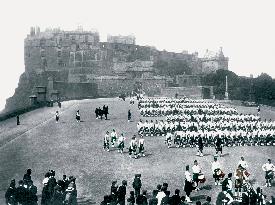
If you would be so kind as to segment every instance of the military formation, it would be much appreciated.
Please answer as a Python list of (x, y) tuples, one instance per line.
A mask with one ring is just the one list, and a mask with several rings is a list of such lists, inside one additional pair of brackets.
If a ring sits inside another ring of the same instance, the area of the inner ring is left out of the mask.
[[(214, 147), (214, 157), (210, 165), (212, 180), (215, 186), (221, 186), (221, 192), (218, 194), (216, 204), (223, 205), (239, 202), (243, 204), (264, 204), (266, 200), (260, 187), (254, 189), (250, 182), (250, 166), (242, 156), (234, 168), (227, 174), (218, 159), (223, 155), (223, 147), (248, 146), (275, 146), (275, 123), (272, 121), (262, 121), (260, 117), (260, 108), (257, 109), (259, 115), (245, 114), (239, 114), (236, 109), (212, 102), (208, 102), (201, 100), (192, 100), (188, 98), (174, 99), (176, 98), (149, 98), (139, 97), (137, 105), (142, 117), (147, 118), (153, 117), (158, 119), (146, 119), (140, 120), (137, 124), (137, 134), (130, 136), (124, 136), (124, 133), (117, 133), (115, 128), (110, 131), (106, 131), (103, 137), (103, 150), (107, 152), (114, 150), (121, 154), (128, 154), (130, 158), (138, 159), (145, 156), (145, 137), (152, 137), (154, 136), (163, 137), (167, 147), (170, 148), (174, 146), (178, 148), (197, 148), (197, 156), (204, 157), (204, 147)], [(149, 195), (146, 189), (142, 189), (141, 174), (136, 174), (132, 184), (133, 191), (127, 192), (127, 180), (122, 180), (121, 185), (117, 186), (117, 181), (112, 182), (110, 194), (106, 195), (100, 205), (136, 205), (183, 205), (188, 203), (192, 203), (192, 193), (200, 191), (204, 184), (209, 184), (209, 180), (204, 176), (210, 174), (201, 168), (199, 160), (197, 158), (192, 166), (186, 165), (183, 175), (185, 180), (182, 189), (185, 194), (180, 195), (180, 189), (176, 189), (172, 197), (168, 188), (168, 183), (159, 184), (155, 190)], [(64, 174), (62, 180), (55, 180), (55, 171), (51, 170), (45, 174), (41, 198), (41, 205), (58, 205), (65, 204), (72, 205), (77, 204), (77, 192), (75, 183), (76, 179), (72, 176), (68, 178)], [(22, 180), (18, 181), (18, 187), (13, 179), (10, 184), (5, 194), (6, 204), (13, 205), (38, 205), (37, 189), (34, 185), (31, 179), (31, 169), (28, 169)], [(271, 187), (274, 176), (275, 168), (271, 159), (267, 159), (267, 162), (263, 164), (261, 168), (264, 174), (266, 187)], [(103, 109), (96, 108), (95, 113), (96, 119), (108, 119), (108, 106), (103, 105)], [(208, 196), (204, 202), (201, 200), (195, 202), (198, 204), (211, 205), (211, 197)], [(125, 113), (125, 117), (130, 123), (132, 118), (132, 113), (130, 109)], [(77, 110), (75, 116), (76, 122), (81, 122), (80, 111)], [(56, 110), (55, 117), (56, 123), (59, 123), (60, 113)], [(135, 101), (131, 97), (130, 104), (132, 107), (135, 103)]]

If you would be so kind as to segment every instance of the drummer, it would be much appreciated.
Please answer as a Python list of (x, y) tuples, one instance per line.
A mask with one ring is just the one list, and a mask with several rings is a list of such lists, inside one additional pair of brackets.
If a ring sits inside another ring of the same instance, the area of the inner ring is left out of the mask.
[(194, 161), (194, 166), (192, 167), (193, 175), (193, 180), (195, 184), (196, 189), (194, 190), (198, 191), (200, 190), (199, 185), (199, 176), (201, 172), (201, 169), (199, 165), (198, 164), (197, 160)]
[(222, 171), (221, 164), (217, 161), (217, 157), (215, 155), (214, 160), (214, 162), (212, 162), (212, 169), (213, 177), (215, 181), (215, 185), (220, 185), (220, 178), (221, 180), (223, 173), (222, 175)]

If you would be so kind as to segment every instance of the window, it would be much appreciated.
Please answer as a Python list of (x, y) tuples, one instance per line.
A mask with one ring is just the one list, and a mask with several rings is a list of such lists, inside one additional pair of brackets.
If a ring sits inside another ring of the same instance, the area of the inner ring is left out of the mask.
[(57, 52), (57, 56), (60, 57), (61, 57), (61, 50), (58, 50)]

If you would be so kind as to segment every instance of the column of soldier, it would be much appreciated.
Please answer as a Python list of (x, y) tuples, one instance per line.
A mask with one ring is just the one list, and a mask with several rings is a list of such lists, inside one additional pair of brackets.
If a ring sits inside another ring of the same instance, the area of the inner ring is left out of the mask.
[[(45, 174), (45, 177), (42, 182), (43, 186), (41, 197), (41, 205), (77, 205), (77, 199), (76, 178), (72, 176), (68, 178), (64, 174), (62, 180), (56, 180), (55, 175), (55, 170), (51, 170)], [(31, 176), (32, 170), (28, 169), (22, 180), (19, 180), (17, 188), (16, 185), (15, 179), (11, 180), (10, 185), (5, 194), (6, 204), (9, 205), (38, 205), (37, 188), (33, 183)]]
[[(125, 146), (125, 142), (126, 138), (125, 138), (123, 133), (121, 133), (119, 137), (115, 129), (114, 128), (110, 134), (109, 131), (107, 131), (104, 137), (103, 144), (103, 148), (104, 150), (109, 152), (110, 150), (110, 148), (117, 149), (119, 153), (123, 154)], [(144, 139), (142, 135), (141, 134), (138, 140), (135, 134), (131, 139), (129, 147), (129, 156), (130, 158), (134, 157), (136, 159), (139, 157), (145, 157), (144, 150)]]
[(174, 143), (178, 147), (194, 147), (201, 137), (205, 146), (215, 146), (215, 143), (220, 137), (222, 145), (230, 147), (231, 146), (264, 146), (275, 145), (275, 122), (269, 121), (261, 121), (260, 117), (252, 114), (238, 114), (235, 108), (228, 108), (222, 105), (214, 103), (206, 102), (199, 100), (191, 100), (186, 98), (182, 99), (156, 98), (146, 98), (139, 101), (139, 108), (142, 116), (150, 117), (166, 117), (166, 120), (144, 121), (144, 123), (141, 119), (137, 126), (139, 134), (147, 136), (157, 136), (159, 135), (166, 136), (166, 142), (170, 148), (174, 137)]

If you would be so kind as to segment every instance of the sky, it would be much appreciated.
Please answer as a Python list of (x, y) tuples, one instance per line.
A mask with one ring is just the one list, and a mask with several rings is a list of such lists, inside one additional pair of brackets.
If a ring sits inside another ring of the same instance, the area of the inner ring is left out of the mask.
[(29, 32), (31, 26), (39, 26), (42, 32), (47, 27), (59, 27), (63, 30), (74, 30), (81, 24), (85, 30), (95, 29), (99, 32), (101, 41), (106, 41), (107, 34), (118, 35), (126, 35), (133, 34), (136, 38), (136, 44), (154, 46), (160, 50), (179, 52), (186, 50), (190, 53), (198, 51), (199, 56), (203, 56), (206, 49), (216, 51), (222, 46), (225, 56), (229, 57), (229, 70), (246, 77), (252, 74), (256, 77), (263, 72), (268, 74), (275, 78), (275, 62), (274, 58), (275, 50), (275, 1), (271, 0), (148, 0), (79, 0), (75, 1), (67, 0), (16, 0), (5, 1), (1, 0), (0, 17), (1, 28), (0, 37), (0, 54), (1, 58), (0, 81), (0, 110), (4, 108), (6, 98), (12, 96), (18, 84), (20, 75), (24, 72), (24, 39)]

